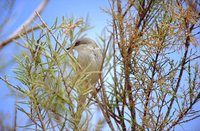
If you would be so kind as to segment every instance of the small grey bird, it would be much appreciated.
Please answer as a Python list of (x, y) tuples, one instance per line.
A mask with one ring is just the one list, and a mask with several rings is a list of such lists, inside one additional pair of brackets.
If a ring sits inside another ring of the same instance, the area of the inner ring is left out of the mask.
[[(81, 85), (78, 89), (80, 90), (77, 90), (78, 95), (77, 104), (77, 110), (75, 114), (74, 119), (76, 120), (75, 122), (78, 126), (81, 122), (82, 112), (83, 112), (85, 107), (90, 103), (91, 98), (88, 99), (88, 102), (87, 100), (89, 91), (91, 93), (92, 97), (97, 95), (96, 94), (95, 85), (97, 82), (99, 78), (100, 74), (100, 70), (103, 58), (102, 52), (101, 51), (97, 44), (96, 45), (95, 41), (89, 38), (84, 38), (86, 37), (82, 38), (81, 38), (76, 41), (75, 44), (68, 48), (68, 50), (74, 49), (78, 52), (77, 60), (81, 67), (81, 70), (78, 69), (78, 74), (81, 73), (89, 73), (89, 74), (86, 81), (82, 81), (84, 82), (83, 86)], [(87, 91), (87, 95), (86, 93)]]
[(73, 46), (72, 46), (67, 49), (75, 49), (78, 53), (78, 55), (77, 60), (83, 70), (86, 69), (86, 72), (92, 73), (88, 77), (89, 80), (91, 85), (97, 84), (96, 83), (99, 78), (100, 70), (100, 69), (102, 62), (103, 57), (102, 53), (100, 49), (94, 40), (93, 40), (89, 38), (84, 37), (79, 39), (78, 39)]

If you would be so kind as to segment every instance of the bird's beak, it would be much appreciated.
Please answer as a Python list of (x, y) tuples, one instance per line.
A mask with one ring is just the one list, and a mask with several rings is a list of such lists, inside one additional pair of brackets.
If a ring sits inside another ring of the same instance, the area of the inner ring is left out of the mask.
[(70, 50), (72, 47), (73, 46), (69, 47), (68, 46), (67, 50)]
[(67, 48), (67, 50), (71, 50), (74, 49), (75, 45), (74, 43), (73, 45)]

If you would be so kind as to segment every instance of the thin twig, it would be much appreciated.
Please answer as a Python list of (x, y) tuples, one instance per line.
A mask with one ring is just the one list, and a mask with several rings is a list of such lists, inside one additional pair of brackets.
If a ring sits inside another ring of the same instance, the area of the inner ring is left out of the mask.
[(13, 127), (14, 131), (17, 131), (17, 97), (16, 95), (15, 103), (15, 107), (14, 112), (15, 110), (14, 119), (14, 129)]
[(36, 13), (40, 20), (47, 29), (52, 36), (55, 41), (67, 54), (73, 61), (73, 62), (77, 63), (75, 64), (78, 65), (79, 70), (80, 69), (82, 69), (81, 66), (77, 61), (72, 55), (72, 54), (69, 53), (68, 49), (65, 48), (58, 40), (52, 31), (48, 26), (44, 20), (42, 18), (39, 13), (39, 12), (36, 11), (35, 13)]

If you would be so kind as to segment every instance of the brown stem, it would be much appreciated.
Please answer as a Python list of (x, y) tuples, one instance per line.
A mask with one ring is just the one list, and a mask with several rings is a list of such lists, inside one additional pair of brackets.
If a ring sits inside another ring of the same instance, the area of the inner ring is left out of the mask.
[(144, 131), (145, 129), (145, 127), (147, 123), (147, 118), (146, 120), (147, 115), (148, 107), (150, 100), (150, 95), (152, 91), (154, 79), (154, 77), (156, 73), (156, 68), (159, 55), (160, 50), (159, 52), (158, 50), (158, 54), (157, 52), (155, 60), (153, 60), (154, 64), (152, 73), (151, 80), (149, 86), (148, 85), (145, 95), (146, 93), (146, 99), (144, 107), (144, 111), (142, 121), (142, 129), (140, 130)]

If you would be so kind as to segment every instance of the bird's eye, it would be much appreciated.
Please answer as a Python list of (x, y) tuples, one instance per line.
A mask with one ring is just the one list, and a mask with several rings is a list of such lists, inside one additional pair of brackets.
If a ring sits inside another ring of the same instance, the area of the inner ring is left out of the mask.
[(80, 41), (76, 41), (75, 46), (79, 46), (81, 42)]

